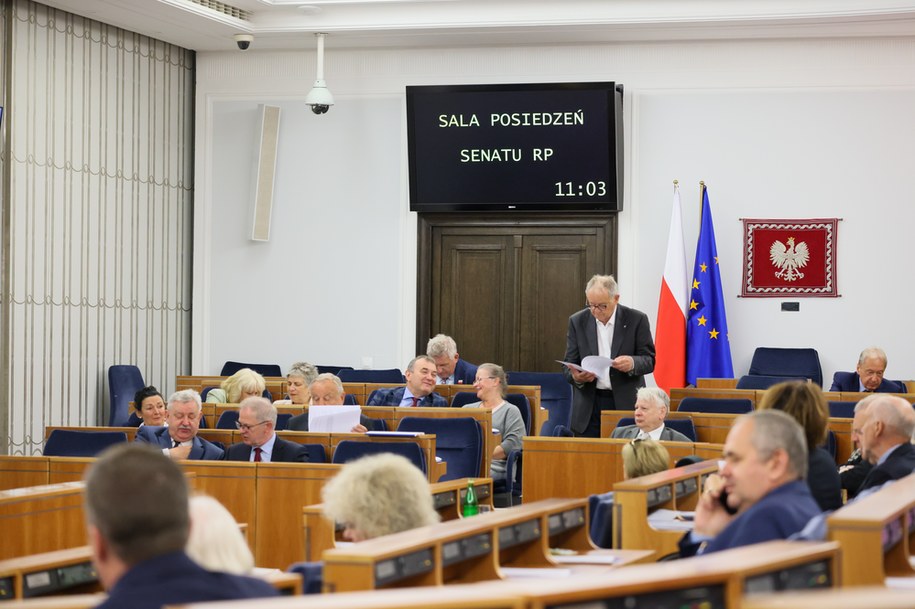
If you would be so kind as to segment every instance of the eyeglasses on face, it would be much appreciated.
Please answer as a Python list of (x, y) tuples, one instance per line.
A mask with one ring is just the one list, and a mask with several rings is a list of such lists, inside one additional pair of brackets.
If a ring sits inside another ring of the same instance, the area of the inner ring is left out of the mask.
[(610, 305), (609, 303), (593, 304), (586, 302), (585, 305), (588, 309), (595, 310), (602, 312), (606, 311)]
[(251, 425), (243, 424), (236, 420), (235, 424), (236, 428), (242, 431), (249, 431), (255, 427), (265, 424), (268, 421), (262, 421), (258, 423)]
[(476, 377), (474, 382), (477, 383), (481, 382), (485, 380), (494, 380), (498, 377)]

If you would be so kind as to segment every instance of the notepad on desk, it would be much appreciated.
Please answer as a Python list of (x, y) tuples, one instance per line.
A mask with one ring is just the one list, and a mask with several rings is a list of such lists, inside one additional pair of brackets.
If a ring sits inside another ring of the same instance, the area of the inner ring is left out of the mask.
[(421, 436), (423, 432), (394, 431), (369, 431), (365, 434), (372, 437), (416, 437)]

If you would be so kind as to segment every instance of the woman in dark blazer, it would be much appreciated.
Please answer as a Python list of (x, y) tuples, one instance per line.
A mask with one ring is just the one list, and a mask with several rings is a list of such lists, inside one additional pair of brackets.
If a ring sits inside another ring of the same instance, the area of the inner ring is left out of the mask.
[(833, 458), (822, 446), (826, 442), (829, 413), (827, 401), (818, 385), (804, 381), (791, 381), (774, 385), (767, 390), (762, 399), (757, 405), (757, 409), (776, 409), (781, 410), (792, 416), (804, 429), (809, 453), (807, 483), (814, 498), (822, 510), (835, 510), (842, 506), (841, 485), (836, 464)]

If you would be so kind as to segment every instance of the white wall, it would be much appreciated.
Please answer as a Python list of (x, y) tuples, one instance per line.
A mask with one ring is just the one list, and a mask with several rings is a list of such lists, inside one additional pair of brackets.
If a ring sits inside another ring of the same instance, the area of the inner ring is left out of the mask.
[[(735, 372), (745, 374), (754, 346), (813, 346), (820, 350), (825, 376), (853, 366), (858, 350), (873, 343), (885, 347), (890, 356), (889, 378), (915, 378), (915, 349), (907, 340), (911, 324), (903, 310), (912, 294), (906, 280), (913, 201), (908, 181), (915, 156), (915, 40), (842, 40), (613, 44), (589, 46), (408, 50), (335, 50), (329, 42), (324, 72), (339, 103), (325, 116), (313, 117), (302, 102), (313, 78), (313, 56), (299, 53), (218, 53), (198, 55), (198, 96), (193, 373), (216, 373), (224, 360), (236, 358), (289, 363), (297, 359), (360, 366), (368, 355), (375, 367), (400, 366), (412, 355), (415, 319), (415, 217), (407, 211), (403, 89), (408, 84), (612, 80), (626, 85), (626, 206), (620, 217), (618, 274), (625, 302), (655, 317), (674, 179), (682, 186), (689, 263), (698, 231), (698, 180), (708, 183), (720, 255), (726, 270), (725, 289)], [(802, 298), (800, 313), (780, 313), (780, 299), (740, 299), (741, 218), (801, 218), (842, 216), (838, 236), (839, 299)], [(277, 102), (284, 110), (272, 239), (267, 245), (246, 240), (255, 112), (256, 103)], [(285, 297), (268, 296), (258, 288), (275, 277), (288, 277)], [(354, 250), (340, 254), (341, 239)]]

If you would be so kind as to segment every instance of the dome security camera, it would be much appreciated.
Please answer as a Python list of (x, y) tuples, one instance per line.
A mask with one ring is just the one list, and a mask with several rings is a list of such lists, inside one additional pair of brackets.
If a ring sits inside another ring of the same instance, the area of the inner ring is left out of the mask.
[(237, 34), (233, 37), (240, 51), (246, 51), (250, 46), (254, 39), (253, 35), (245, 34)]
[(317, 115), (326, 113), (334, 103), (334, 99), (330, 91), (327, 89), (326, 84), (323, 80), (316, 80), (313, 87), (305, 99), (305, 103), (310, 106), (313, 113)]

